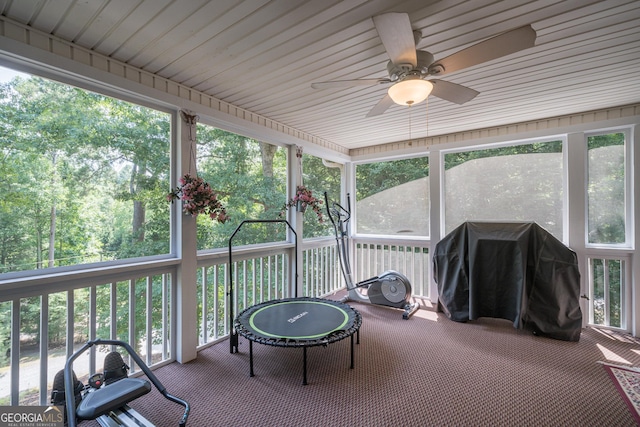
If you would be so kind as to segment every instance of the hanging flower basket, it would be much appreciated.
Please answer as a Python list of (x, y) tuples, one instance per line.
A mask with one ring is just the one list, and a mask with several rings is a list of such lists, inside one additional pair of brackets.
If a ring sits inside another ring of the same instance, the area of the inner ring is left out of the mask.
[(200, 177), (193, 177), (189, 174), (185, 174), (180, 180), (180, 186), (171, 190), (166, 199), (172, 203), (178, 199), (182, 201), (183, 212), (190, 215), (195, 216), (199, 214), (206, 214), (213, 220), (223, 223), (228, 219), (224, 205), (217, 199), (217, 194), (211, 187), (211, 186)]
[(321, 205), (322, 201), (314, 197), (312, 191), (303, 185), (296, 187), (296, 195), (288, 201), (283, 207), (283, 211), (291, 207), (295, 207), (296, 211), (304, 213), (307, 207), (311, 207), (317, 216), (320, 223), (323, 223), (323, 217)]

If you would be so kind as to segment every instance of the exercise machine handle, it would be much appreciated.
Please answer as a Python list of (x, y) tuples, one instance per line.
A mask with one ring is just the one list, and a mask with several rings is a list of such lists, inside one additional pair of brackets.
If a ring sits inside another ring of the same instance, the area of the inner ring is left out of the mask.
[(325, 190), (324, 194), (325, 204), (327, 211), (328, 216), (335, 229), (336, 226), (335, 221), (331, 212), (331, 210), (328, 197), (328, 194)]
[(185, 408), (183, 415), (179, 423), (179, 427), (185, 427), (190, 410), (190, 405), (184, 400), (169, 394), (164, 386), (140, 357), (129, 344), (123, 341), (102, 339), (97, 339), (89, 341), (72, 355), (66, 362), (64, 370), (65, 397), (66, 401), (67, 417), (68, 427), (76, 427), (76, 412), (75, 397), (73, 391), (73, 369), (72, 371), (73, 361), (76, 359), (88, 349), (95, 345), (110, 345), (123, 347), (143, 372), (156, 388), (165, 398), (181, 405)]
[[(327, 211), (328, 216), (337, 231), (338, 227), (343, 235), (347, 232), (346, 227), (343, 228), (343, 224), (347, 224), (349, 221), (351, 216), (350, 203), (350, 196), (347, 192), (347, 209), (346, 209), (338, 203), (336, 202), (329, 203), (328, 193), (324, 192), (325, 203)], [(338, 226), (336, 223), (337, 220)]]

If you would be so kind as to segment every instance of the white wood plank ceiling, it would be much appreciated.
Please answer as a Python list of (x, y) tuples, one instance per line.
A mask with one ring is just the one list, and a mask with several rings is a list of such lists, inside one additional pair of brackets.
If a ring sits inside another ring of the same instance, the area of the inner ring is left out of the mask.
[[(402, 0), (246, 0), (0, 0), (0, 13), (10, 19), (139, 68), (196, 89), (237, 106), (350, 149), (398, 141), (502, 125), (631, 104), (640, 102), (640, 1), (636, 0), (500, 0)], [(430, 51), (436, 60), (490, 37), (529, 23), (538, 32), (535, 47), (443, 76), (442, 79), (478, 90), (481, 94), (462, 106), (430, 96), (427, 102), (412, 107), (392, 106), (381, 116), (364, 118), (368, 111), (386, 94), (387, 85), (317, 90), (311, 88), (311, 82), (344, 79), (385, 78), (388, 57), (370, 17), (388, 11), (408, 13), (414, 30), (423, 34), (416, 48)]]

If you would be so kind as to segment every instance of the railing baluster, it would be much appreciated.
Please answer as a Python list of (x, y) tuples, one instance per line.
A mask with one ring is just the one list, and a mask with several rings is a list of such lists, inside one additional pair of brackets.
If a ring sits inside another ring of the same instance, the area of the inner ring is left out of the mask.
[(11, 382), (10, 391), (11, 389), (10, 405), (15, 406), (19, 404), (19, 386), (20, 336), (20, 298), (17, 298), (12, 301), (11, 336), (11, 352), (10, 356), (11, 362)]
[(255, 258), (251, 260), (251, 275), (252, 279), (251, 290), (252, 288), (251, 297), (251, 305), (255, 305), (257, 303), (256, 296), (257, 285), (256, 284), (257, 277), (256, 264), (256, 260)]
[(163, 274), (161, 286), (162, 286), (162, 296), (161, 300), (162, 308), (161, 306), (162, 316), (162, 328), (161, 332), (162, 340), (162, 360), (168, 359), (168, 334), (169, 330), (168, 319), (169, 306), (168, 308), (169, 300), (169, 289), (168, 285), (167, 274)]
[[(96, 290), (96, 285), (89, 287), (89, 329), (88, 333), (90, 341), (96, 339), (96, 325), (97, 313)], [(96, 372), (96, 351), (95, 347), (91, 347), (89, 355), (89, 373), (90, 375)]]
[(317, 248), (316, 250), (318, 254), (320, 266), (321, 276), (321, 284), (320, 282), (321, 289), (321, 293), (317, 294), (319, 295), (327, 293), (328, 287), (328, 271), (326, 267), (326, 255), (325, 251), (321, 248)]
[(208, 331), (207, 324), (208, 293), (208, 286), (207, 282), (208, 278), (207, 271), (207, 267), (201, 267), (202, 296), (201, 305), (202, 305), (201, 320), (200, 331), (201, 329), (200, 338), (200, 343), (201, 345), (207, 342)]
[(152, 362), (152, 348), (153, 342), (152, 338), (153, 314), (153, 308), (152, 299), (153, 295), (152, 288), (152, 276), (147, 276), (146, 281), (146, 314), (147, 312), (146, 321), (146, 364), (151, 366)]
[(74, 352), (74, 306), (75, 308), (74, 299), (74, 290), (68, 290), (67, 293), (67, 310), (66, 345), (66, 358), (69, 358)]
[(283, 280), (284, 276), (282, 273), (283, 270), (282, 265), (280, 260), (285, 257), (282, 255), (275, 255), (274, 273), (275, 273), (274, 283), (275, 289), (274, 287), (275, 293), (274, 298), (276, 299), (283, 298), (286, 294), (284, 289), (287, 287)]
[(228, 322), (229, 316), (228, 311), (229, 309), (228, 304), (228, 300), (226, 296), (228, 292), (229, 265), (225, 263), (224, 268), (224, 276), (223, 287), (224, 291), (223, 295), (225, 296), (223, 307), (224, 307), (223, 311), (223, 315), (224, 333), (225, 335), (229, 334), (230, 329), (231, 325), (230, 326)]
[(271, 272), (272, 266), (272, 257), (268, 255), (267, 259), (268, 277), (267, 276), (268, 293), (267, 297), (268, 299), (272, 299), (271, 285), (272, 281), (272, 276)]
[(213, 339), (217, 339), (219, 336), (219, 322), (218, 309), (220, 301), (218, 289), (219, 283), (218, 275), (220, 266), (217, 265), (212, 266), (213, 270), (213, 288), (214, 292), (213, 311), (214, 309), (213, 318), (213, 329), (214, 331), (213, 335)]
[(604, 319), (605, 325), (611, 325), (611, 312), (610, 307), (611, 303), (610, 298), (610, 288), (609, 265), (609, 259), (603, 259), (603, 281), (604, 303)]
[[(128, 340), (132, 348), (136, 351), (138, 351), (138, 344), (135, 339), (135, 310), (136, 306), (135, 289), (136, 284), (135, 279), (129, 279), (129, 319), (128, 336)], [(132, 359), (128, 354), (127, 356), (128, 360), (127, 364), (131, 367), (131, 372), (134, 372), (138, 369), (132, 364)]]
[(41, 296), (40, 313), (40, 344), (39, 348), (40, 366), (40, 378), (39, 397), (40, 405), (45, 405), (47, 401), (48, 382), (46, 373), (48, 372), (48, 355), (49, 333), (48, 321), (49, 313), (49, 294), (45, 294)]
[[(117, 282), (113, 281), (110, 285), (110, 335), (111, 339), (117, 340), (117, 321), (118, 317), (117, 308)], [(112, 345), (110, 351), (114, 351), (115, 347)]]
[(248, 266), (249, 264), (246, 259), (243, 262), (243, 288), (242, 286), (243, 292), (243, 308), (244, 308), (248, 307), (249, 297), (248, 293), (249, 287), (249, 270)]

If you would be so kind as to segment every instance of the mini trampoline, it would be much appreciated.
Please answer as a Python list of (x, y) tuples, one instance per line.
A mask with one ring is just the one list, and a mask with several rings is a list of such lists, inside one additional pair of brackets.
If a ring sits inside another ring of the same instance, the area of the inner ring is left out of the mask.
[(249, 340), (250, 348), (250, 376), (254, 376), (253, 363), (253, 342), (272, 346), (283, 347), (303, 348), (303, 384), (307, 385), (307, 347), (324, 346), (350, 337), (350, 369), (354, 368), (354, 336), (358, 332), (362, 322), (360, 314), (350, 306), (341, 302), (318, 298), (290, 298), (285, 299), (267, 301), (247, 308), (238, 315), (234, 323), (237, 333)]
[(307, 385), (307, 347), (324, 346), (351, 337), (350, 369), (354, 368), (354, 333), (359, 338), (359, 329), (362, 322), (361, 315), (353, 308), (342, 302), (319, 298), (297, 296), (297, 262), (293, 262), (295, 269), (293, 276), (294, 298), (276, 299), (256, 304), (245, 309), (234, 320), (234, 306), (235, 308), (233, 285), (233, 260), (232, 241), (243, 225), (250, 223), (282, 223), (286, 225), (294, 239), (294, 254), (297, 254), (297, 236), (294, 230), (286, 220), (243, 220), (229, 239), (229, 284), (227, 294), (229, 301), (229, 317), (232, 328), (230, 335), (230, 353), (238, 353), (238, 334), (249, 340), (250, 362), (250, 376), (254, 377), (253, 360), (253, 342), (280, 347), (303, 348), (303, 384)]

